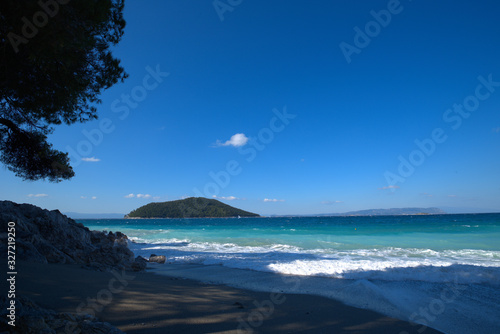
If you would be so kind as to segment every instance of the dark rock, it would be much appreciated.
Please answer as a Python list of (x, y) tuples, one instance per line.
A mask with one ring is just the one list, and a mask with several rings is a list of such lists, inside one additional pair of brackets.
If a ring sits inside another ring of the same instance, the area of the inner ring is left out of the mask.
[(156, 256), (151, 255), (149, 259), (149, 262), (154, 262), (158, 263), (163, 264), (166, 262), (166, 257), (163, 255)]
[(140, 256), (138, 256), (132, 264), (132, 269), (135, 271), (141, 271), (146, 269), (148, 260)]
[[(98, 270), (121, 269), (137, 270), (143, 266), (134, 265), (134, 255), (129, 249), (127, 244), (128, 240), (127, 236), (122, 233), (91, 231), (87, 228), (62, 214), (57, 210), (50, 211), (28, 204), (18, 204), (8, 201), (0, 201), (0, 225), (1, 231), (7, 231), (8, 222), (15, 222), (17, 259), (41, 263), (73, 263), (82, 264)], [(0, 245), (6, 250), (7, 233), (1, 233), (0, 238)]]

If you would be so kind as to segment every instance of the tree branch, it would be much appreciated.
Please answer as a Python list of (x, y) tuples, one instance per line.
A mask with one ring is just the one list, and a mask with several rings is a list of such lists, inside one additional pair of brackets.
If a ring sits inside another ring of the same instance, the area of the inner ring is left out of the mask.
[(9, 120), (4, 118), (0, 118), (0, 124), (5, 126), (12, 130), (12, 131), (16, 133), (20, 133), (21, 131), (21, 129), (13, 122)]

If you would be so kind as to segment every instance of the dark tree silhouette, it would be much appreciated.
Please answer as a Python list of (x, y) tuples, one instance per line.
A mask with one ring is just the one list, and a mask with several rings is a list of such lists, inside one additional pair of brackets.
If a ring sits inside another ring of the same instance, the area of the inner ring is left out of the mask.
[(68, 154), (54, 149), (47, 141), (47, 135), (53, 131), (53, 126), (64, 123), (69, 124), (97, 119), (97, 106), (101, 92), (127, 77), (119, 60), (113, 57), (110, 48), (119, 42), (123, 34), (125, 23), (123, 16), (123, 0), (0, 0), (0, 161), (18, 176), (26, 180), (46, 179), (56, 182), (73, 177), (74, 172), (70, 164)]

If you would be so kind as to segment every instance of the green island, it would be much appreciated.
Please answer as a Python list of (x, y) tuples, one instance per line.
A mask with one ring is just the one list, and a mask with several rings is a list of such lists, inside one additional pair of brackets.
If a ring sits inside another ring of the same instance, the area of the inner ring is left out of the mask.
[(149, 203), (130, 212), (125, 218), (215, 218), (238, 217), (259, 217), (259, 215), (230, 206), (214, 199), (209, 199), (201, 197), (191, 197), (186, 199), (171, 201)]

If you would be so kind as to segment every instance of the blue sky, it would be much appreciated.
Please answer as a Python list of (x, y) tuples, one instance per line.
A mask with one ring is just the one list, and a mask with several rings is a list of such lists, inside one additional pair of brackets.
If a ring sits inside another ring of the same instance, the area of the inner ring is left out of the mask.
[(173, 200), (191, 196), (216, 197), (231, 205), (262, 214), (312, 214), (366, 209), (416, 206), (445, 208), (449, 211), (500, 211), (500, 38), (500, 4), (496, 1), (361, 1), (157, 1), (126, 1), (125, 16), (127, 25), (123, 39), (114, 51), (131, 77), (103, 93), (97, 121), (58, 127), (50, 138), (56, 148), (70, 152), (76, 175), (72, 180), (54, 184), (45, 181), (27, 182), (17, 178), (5, 168), (0, 169), (0, 199), (31, 203), (44, 208), (86, 213), (126, 213), (149, 202)]

